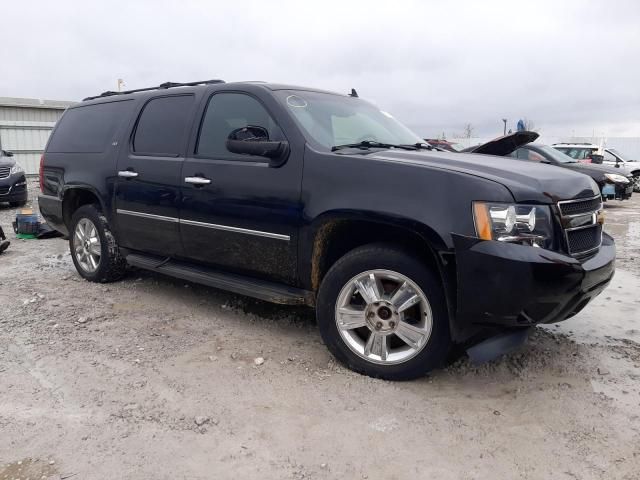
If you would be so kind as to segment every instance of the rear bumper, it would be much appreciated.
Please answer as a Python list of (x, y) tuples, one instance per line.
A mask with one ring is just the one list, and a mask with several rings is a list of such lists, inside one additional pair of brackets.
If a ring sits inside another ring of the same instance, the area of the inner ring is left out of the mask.
[(43, 195), (38, 195), (38, 202), (41, 215), (51, 227), (65, 235), (68, 235), (68, 230), (65, 224), (63, 216), (62, 202), (57, 196)]
[(580, 311), (608, 285), (615, 272), (615, 247), (613, 239), (605, 233), (601, 247), (596, 255), (583, 262), (564, 254), (526, 246), (489, 241), (454, 235), (454, 243), (456, 250), (457, 282), (457, 311), (456, 322), (462, 331), (477, 331), (480, 326), (501, 328), (528, 327), (536, 324), (557, 322), (568, 318)]

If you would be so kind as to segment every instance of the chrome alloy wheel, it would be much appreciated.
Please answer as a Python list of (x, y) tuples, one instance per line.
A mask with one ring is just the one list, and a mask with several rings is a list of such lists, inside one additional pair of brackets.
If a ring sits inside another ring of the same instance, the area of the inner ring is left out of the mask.
[(393, 271), (380, 269), (367, 271), (354, 277), (341, 289), (336, 303), (335, 316), (337, 327), (341, 337), (354, 353), (372, 363), (387, 365), (398, 364), (408, 361), (422, 351), (430, 339), (433, 323), (431, 307), (427, 298), (418, 285), (404, 275)]
[(96, 271), (100, 262), (101, 252), (101, 244), (98, 232), (93, 222), (86, 218), (81, 218), (78, 222), (75, 229), (73, 243), (75, 256), (78, 263), (85, 272), (92, 273)]

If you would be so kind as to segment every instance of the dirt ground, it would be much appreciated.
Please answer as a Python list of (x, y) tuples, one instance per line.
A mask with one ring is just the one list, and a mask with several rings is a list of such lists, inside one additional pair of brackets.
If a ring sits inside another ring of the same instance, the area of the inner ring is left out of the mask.
[[(618, 270), (611, 286), (579, 315), (557, 326), (538, 328), (524, 348), (495, 362), (476, 367), (464, 359), (419, 381), (395, 383), (362, 377), (337, 365), (322, 343), (310, 311), (279, 307), (141, 271), (132, 271), (123, 282), (105, 285), (87, 283), (76, 274), (64, 240), (13, 240), (10, 249), (0, 256), (0, 479), (203, 479), (226, 478), (294, 479), (640, 479), (640, 194), (629, 202), (610, 202), (606, 207), (607, 227), (619, 246)], [(16, 211), (0, 206), (0, 224), (8, 231)], [(32, 199), (38, 193), (32, 180)]]

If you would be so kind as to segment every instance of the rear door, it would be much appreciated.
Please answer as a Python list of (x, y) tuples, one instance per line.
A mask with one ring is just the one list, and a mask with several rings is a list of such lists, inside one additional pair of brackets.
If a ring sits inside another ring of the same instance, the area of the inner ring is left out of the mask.
[(115, 196), (119, 244), (124, 247), (165, 256), (179, 256), (182, 252), (180, 240), (178, 212), (181, 196), (181, 170), (184, 159), (187, 137), (195, 105), (194, 94), (155, 96), (145, 102), (135, 124), (127, 147), (121, 148), (117, 168)]
[(181, 234), (186, 256), (191, 260), (209, 264), (221, 269), (284, 282), (292, 282), (296, 275), (296, 253), (298, 229), (301, 219), (301, 188), (303, 144), (290, 143), (291, 150), (287, 162), (278, 168), (269, 167), (269, 158), (234, 154), (228, 151), (225, 144), (228, 135), (234, 129), (250, 125), (263, 127), (268, 131), (270, 140), (286, 140), (285, 134), (261, 99), (244, 92), (219, 91), (210, 96), (203, 104), (200, 127), (196, 128), (189, 149), (192, 153), (185, 160), (181, 175), (183, 199), (180, 215)]

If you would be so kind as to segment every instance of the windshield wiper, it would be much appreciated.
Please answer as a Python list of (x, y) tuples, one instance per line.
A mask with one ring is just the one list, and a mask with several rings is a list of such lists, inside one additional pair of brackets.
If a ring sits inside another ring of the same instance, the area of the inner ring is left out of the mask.
[(432, 150), (435, 148), (427, 143), (417, 142), (419, 143), (409, 144), (404, 144), (396, 145), (396, 146), (404, 148), (413, 149), (419, 149)]
[(422, 148), (430, 148), (421, 143), (411, 144), (392, 144), (375, 141), (366, 140), (358, 143), (344, 144), (331, 147), (331, 152), (343, 149), (352, 148), (364, 149), (375, 148), (383, 148), (387, 149), (394, 148), (399, 148), (407, 150), (416, 150)]

